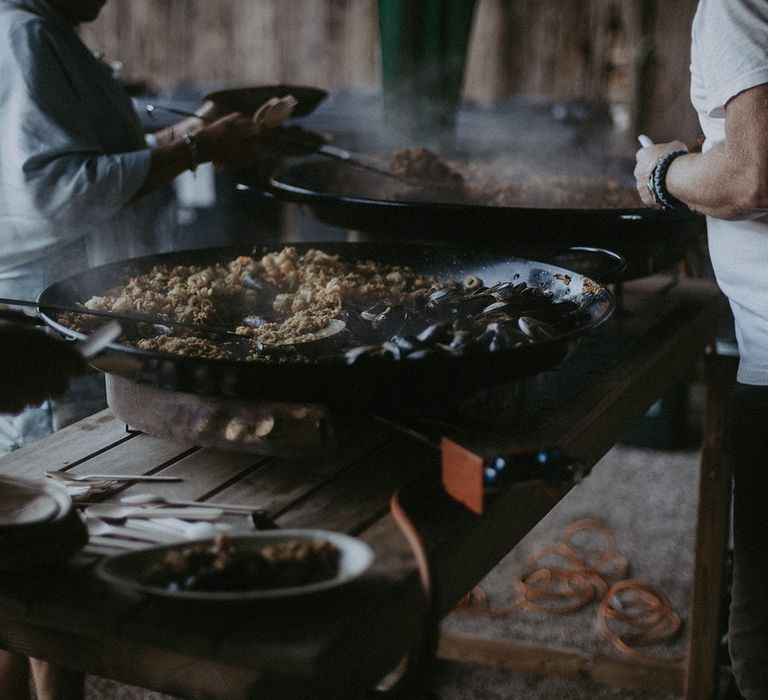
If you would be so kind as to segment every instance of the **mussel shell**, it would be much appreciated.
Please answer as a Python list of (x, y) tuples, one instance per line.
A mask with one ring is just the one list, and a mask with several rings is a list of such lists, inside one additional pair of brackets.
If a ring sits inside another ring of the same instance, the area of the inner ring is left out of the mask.
[(385, 341), (381, 346), (381, 357), (394, 360), (399, 360), (402, 356), (402, 352), (400, 347), (394, 343), (390, 341)]
[(350, 365), (376, 358), (381, 356), (381, 347), (378, 345), (361, 345), (345, 351), (344, 356), (346, 363)]
[(518, 327), (525, 335), (538, 342), (550, 340), (556, 336), (556, 330), (550, 325), (529, 316), (521, 316), (518, 320)]
[(390, 306), (373, 319), (372, 324), (373, 328), (388, 337), (397, 333), (404, 325), (407, 315), (405, 308), (401, 306)]
[(450, 342), (450, 335), (451, 333), (449, 325), (445, 323), (433, 323), (416, 335), (417, 340), (425, 344), (434, 344), (440, 342)]
[(464, 330), (454, 330), (453, 336), (449, 344), (448, 344), (451, 348), (464, 350), (474, 344), (476, 340), (472, 333)]
[(378, 303), (359, 312), (359, 316), (364, 320), (370, 323), (374, 322), (379, 316), (391, 308), (387, 303)]
[(487, 291), (487, 293), (493, 296), (498, 300), (506, 300), (521, 295), (522, 291), (528, 288), (530, 286), (525, 282), (516, 283), (512, 282), (502, 282), (491, 286)]
[(514, 348), (532, 342), (532, 338), (524, 334), (509, 324), (502, 324), (497, 322), (493, 322), (488, 324), (484, 331), (476, 338), (477, 343), (489, 351), (494, 352)]
[(485, 308), (496, 303), (495, 298), (491, 295), (483, 293), (481, 294), (469, 294), (457, 301), (456, 305), (458, 313), (456, 314), (461, 316), (474, 315), (483, 312)]
[(423, 347), (423, 344), (414, 337), (410, 336), (397, 335), (390, 340), (399, 348), (401, 352), (406, 354)]
[(442, 343), (438, 343), (434, 345), (434, 350), (439, 353), (446, 356), (453, 357), (457, 357), (462, 356), (465, 352), (465, 346), (459, 346), (447, 345)]
[(405, 359), (410, 360), (424, 360), (434, 356), (436, 353), (433, 348), (421, 348), (405, 356)]
[(483, 308), (481, 312), (484, 315), (498, 314), (513, 315), (518, 315), (522, 312), (523, 308), (519, 301), (504, 301), (496, 301)]
[(521, 281), (500, 282), (490, 287), (482, 287), (482, 280), (468, 280), (468, 287), (454, 284), (433, 289), (399, 304), (378, 303), (362, 311), (344, 310), (341, 317), (346, 323), (348, 334), (345, 344), (357, 341), (358, 345), (343, 352), (347, 364), (371, 360), (396, 361), (406, 359), (424, 359), (431, 356), (456, 357), (471, 352), (497, 352), (552, 339), (578, 325), (582, 307), (570, 300), (556, 301), (552, 292)]
[(340, 314), (340, 318), (346, 325), (346, 329), (351, 339), (361, 345), (365, 345), (374, 344), (381, 340), (381, 335), (373, 329), (370, 323), (363, 320), (361, 313), (352, 308), (344, 307)]
[(449, 287), (442, 287), (431, 291), (427, 296), (428, 306), (433, 306), (448, 303), (460, 295), (457, 291)]

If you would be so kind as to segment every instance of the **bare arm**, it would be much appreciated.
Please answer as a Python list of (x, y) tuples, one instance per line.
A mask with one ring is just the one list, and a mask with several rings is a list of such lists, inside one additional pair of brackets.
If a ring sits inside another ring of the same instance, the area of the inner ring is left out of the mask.
[[(666, 186), (670, 194), (694, 209), (717, 218), (733, 220), (743, 219), (761, 211), (768, 211), (768, 85), (761, 85), (743, 92), (732, 99), (726, 107), (725, 140), (715, 145), (706, 153), (692, 153), (675, 158), (667, 171)], [(658, 157), (664, 153), (685, 146), (679, 142), (664, 143), (638, 150), (635, 172), (638, 191), (645, 204), (654, 204), (653, 199), (645, 184)]]

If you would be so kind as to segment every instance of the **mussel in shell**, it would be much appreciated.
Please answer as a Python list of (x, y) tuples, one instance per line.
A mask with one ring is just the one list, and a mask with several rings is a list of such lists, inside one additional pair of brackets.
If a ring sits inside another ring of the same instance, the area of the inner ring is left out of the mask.
[(462, 283), (432, 289), (426, 294), (410, 301), (407, 306), (381, 303), (361, 311), (345, 310), (349, 331), (362, 342), (359, 346), (346, 351), (344, 356), (347, 363), (387, 359), (404, 359), (417, 360), (435, 356), (456, 357), (472, 352), (497, 352), (553, 339), (570, 328), (577, 327), (581, 306), (569, 300), (555, 301), (552, 292), (524, 282), (508, 281), (485, 287), (481, 278), (470, 276)]

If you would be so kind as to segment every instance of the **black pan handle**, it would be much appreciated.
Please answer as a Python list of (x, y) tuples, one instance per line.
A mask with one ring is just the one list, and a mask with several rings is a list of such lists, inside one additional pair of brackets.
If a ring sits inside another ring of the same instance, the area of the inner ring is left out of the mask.
[(627, 267), (627, 261), (621, 254), (604, 248), (588, 246), (572, 246), (560, 251), (543, 257), (543, 261), (566, 268), (604, 284), (618, 282), (622, 279)]

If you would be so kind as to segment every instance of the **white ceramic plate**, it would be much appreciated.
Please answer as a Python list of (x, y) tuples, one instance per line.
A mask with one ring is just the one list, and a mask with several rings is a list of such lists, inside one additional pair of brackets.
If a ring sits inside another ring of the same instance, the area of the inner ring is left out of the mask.
[(52, 521), (69, 506), (67, 494), (58, 489), (52, 488), (46, 482), (0, 477), (0, 524), (1, 528), (38, 524)]
[(15, 572), (42, 569), (63, 561), (82, 548), (88, 538), (86, 528), (67, 491), (63, 486), (47, 479), (31, 480), (0, 476), (0, 572)]
[(105, 580), (122, 589), (151, 596), (157, 596), (182, 601), (211, 602), (245, 602), (311, 595), (330, 590), (346, 584), (363, 574), (372, 564), (374, 557), (372, 549), (362, 540), (338, 532), (309, 529), (294, 529), (269, 531), (229, 536), (238, 551), (257, 550), (263, 547), (289, 541), (309, 541), (326, 540), (337, 546), (341, 553), (337, 575), (330, 579), (299, 586), (241, 591), (175, 591), (144, 583), (142, 577), (149, 567), (161, 561), (169, 550), (177, 550), (198, 544), (210, 543), (210, 539), (193, 541), (132, 551), (105, 558), (98, 567), (98, 573)]

